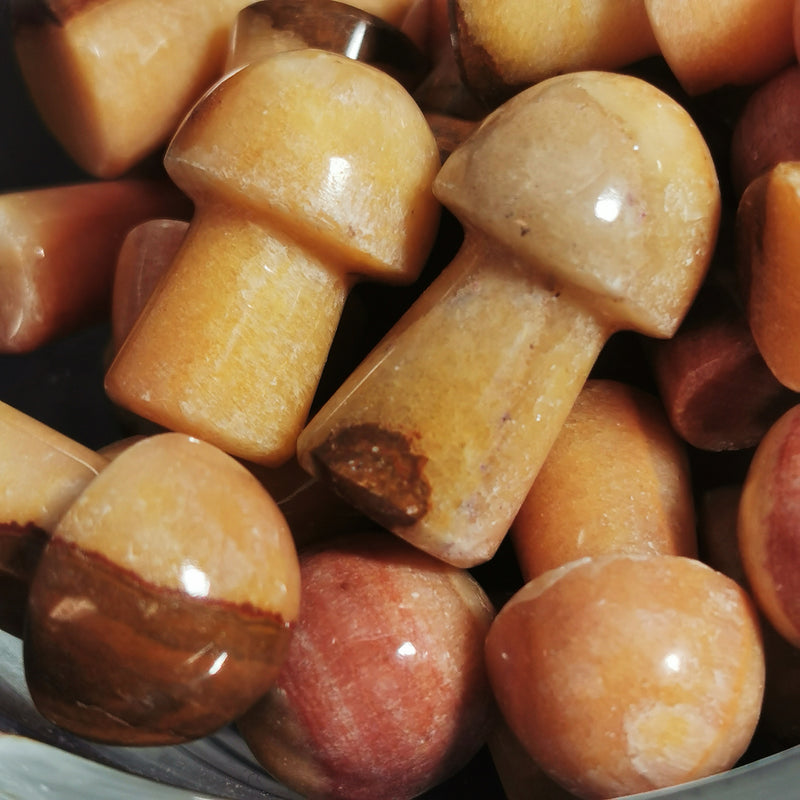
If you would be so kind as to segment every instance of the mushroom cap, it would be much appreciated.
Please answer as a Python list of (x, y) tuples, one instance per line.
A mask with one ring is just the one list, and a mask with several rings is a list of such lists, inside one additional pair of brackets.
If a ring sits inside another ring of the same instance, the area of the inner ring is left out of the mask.
[(342, 271), (402, 282), (415, 278), (425, 261), (437, 231), (440, 208), (430, 189), (440, 164), (435, 137), (414, 99), (395, 79), (374, 67), (325, 50), (301, 49), (272, 54), (227, 75), (200, 98), (176, 132), (165, 156), (165, 167), (171, 178), (199, 205), (225, 202), (322, 254), (331, 265), (339, 264)]
[(633, 328), (651, 336), (666, 337), (675, 332), (703, 279), (715, 246), (720, 214), (720, 193), (716, 171), (705, 140), (687, 112), (673, 99), (640, 78), (598, 71), (587, 71), (553, 77), (519, 93), (490, 114), (479, 127), (445, 162), (434, 184), (434, 193), (463, 223), (467, 231), (477, 230), (501, 243), (542, 278), (577, 291), (593, 311), (607, 316), (615, 328)]

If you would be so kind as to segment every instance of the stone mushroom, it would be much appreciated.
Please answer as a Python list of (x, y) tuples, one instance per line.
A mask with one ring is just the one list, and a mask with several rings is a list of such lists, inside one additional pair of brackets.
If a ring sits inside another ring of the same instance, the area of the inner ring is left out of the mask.
[(167, 181), (158, 179), (127, 178), (118, 180), (90, 181), (0, 193), (0, 353), (11, 354), (29, 353), (51, 341), (97, 322), (107, 314), (117, 252), (130, 227), (154, 216), (169, 215), (185, 216), (191, 213), (191, 203)]
[(180, 250), (108, 370), (105, 386), (113, 401), (165, 427), (203, 438), (236, 456), (274, 467), (293, 456), (349, 288), (360, 275), (393, 283), (410, 283), (421, 271), (436, 235), (441, 209), (430, 188), (440, 164), (436, 141), (422, 113), (406, 90), (394, 79), (376, 68), (324, 50), (300, 49), (269, 56), (232, 73), (199, 101), (174, 137), (164, 160), (169, 175), (195, 202), (196, 212)]
[[(487, 112), (471, 97), (465, 98), (462, 84), (454, 85), (449, 78), (447, 66), (452, 61), (452, 72), (458, 73), (450, 37), (437, 48), (442, 52), (436, 54), (437, 64), (431, 68), (428, 57), (406, 33), (381, 17), (338, 0), (260, 0), (240, 10), (233, 28), (226, 67), (227, 72), (268, 55), (289, 49), (312, 48), (329, 50), (380, 68), (403, 84), (423, 110), (438, 142), (442, 161), (475, 126), (474, 118)], [(471, 118), (464, 120), (462, 112), (466, 112)]]
[(39, 0), (12, 0), (11, 11), (14, 27), (14, 48), (21, 73), (43, 121), (75, 163), (92, 176), (103, 178), (119, 177), (165, 144), (191, 105), (222, 73), (230, 30), (238, 11), (247, 4), (247, 0)]
[(720, 210), (718, 180), (707, 145), (686, 111), (654, 86), (631, 76), (592, 71), (553, 77), (522, 92), (497, 109), (445, 162), (434, 184), (434, 193), (463, 223), (466, 238), (456, 257), (310, 422), (298, 440), (298, 456), (304, 468), (328, 481), (369, 516), (419, 547), (461, 567), (490, 559), (507, 531), (605, 341), (615, 330), (632, 329), (653, 337), (672, 336), (704, 278), (716, 240)]
[(213, 446), (183, 434), (169, 432), (142, 438), (121, 451), (80, 492), (59, 519), (42, 552), (30, 584), (23, 644), (26, 683), (37, 709), (53, 723), (82, 737), (117, 745), (155, 745), (179, 743), (208, 735), (236, 719), (271, 687), (285, 658), (300, 608), (300, 574), (296, 550), (287, 523), (274, 500), (245, 467)]
[[(420, 83), (428, 68), (426, 56), (406, 34), (382, 18), (337, 0), (260, 0), (240, 9), (231, 30), (225, 73), (238, 69), (253, 61), (282, 51), (311, 48), (329, 50), (376, 66), (391, 75), (411, 91)], [(148, 219), (130, 231), (120, 250), (114, 281), (112, 316), (112, 331), (115, 350), (120, 346), (161, 275), (168, 267), (185, 233), (188, 223), (173, 219)]]

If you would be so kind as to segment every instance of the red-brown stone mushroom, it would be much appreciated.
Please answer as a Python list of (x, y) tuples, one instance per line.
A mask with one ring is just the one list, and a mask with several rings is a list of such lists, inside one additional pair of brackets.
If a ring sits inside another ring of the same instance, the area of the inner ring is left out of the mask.
[(423, 549), (459, 566), (490, 559), (520, 506), (603, 344), (614, 330), (628, 327), (654, 337), (668, 337), (675, 331), (703, 279), (716, 239), (720, 207), (718, 181), (706, 143), (686, 111), (650, 84), (629, 76), (587, 71), (554, 78), (523, 91), (498, 109), (444, 164), (433, 187), (437, 196), (464, 223), (465, 241), (458, 255), (306, 427), (297, 444), (302, 466), (329, 481), (372, 518)]
[(391, 535), (368, 527), (301, 551), (302, 610), (281, 673), (273, 688), (236, 723), (253, 755), (268, 772), (302, 797), (331, 800), (409, 800), (423, 794), (465, 765), (480, 748), (496, 715), (486, 673), (483, 647), (495, 612), (481, 585), (469, 572), (448, 566)]
[(359, 275), (397, 283), (410, 283), (422, 269), (438, 229), (439, 206), (430, 189), (440, 162), (434, 136), (418, 106), (400, 83), (376, 68), (323, 50), (303, 49), (274, 54), (233, 73), (198, 103), (173, 139), (164, 161), (170, 176), (194, 199), (197, 209), (181, 249), (108, 371), (105, 388), (117, 403), (161, 425), (204, 438), (236, 456), (273, 466), (293, 456), (349, 288)]

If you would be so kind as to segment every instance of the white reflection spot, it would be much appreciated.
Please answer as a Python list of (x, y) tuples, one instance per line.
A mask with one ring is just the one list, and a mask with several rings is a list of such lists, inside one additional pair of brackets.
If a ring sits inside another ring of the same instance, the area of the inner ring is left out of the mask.
[(681, 665), (681, 660), (680, 656), (676, 653), (670, 653), (665, 657), (664, 662), (667, 669), (673, 672), (677, 672), (680, 671)]
[(606, 222), (614, 222), (618, 217), (620, 213), (622, 202), (621, 194), (613, 188), (609, 188), (602, 193), (596, 200), (594, 208), (595, 216), (599, 219)]
[(213, 675), (217, 674), (224, 664), (228, 657), (227, 652), (223, 652), (216, 658), (214, 662), (209, 669), (208, 672), (209, 675)]
[(352, 31), (345, 50), (344, 55), (349, 58), (354, 60), (358, 60), (361, 49), (363, 45), (364, 39), (368, 29), (366, 21), (358, 21), (356, 26)]
[(407, 657), (414, 656), (417, 652), (415, 646), (410, 642), (406, 641), (398, 647), (397, 652), (398, 657)]
[(342, 193), (345, 189), (351, 169), (350, 164), (347, 159), (336, 156), (332, 156), (329, 161), (328, 174), (326, 180), (328, 191), (335, 194)]
[(191, 596), (197, 598), (207, 597), (210, 587), (210, 582), (206, 574), (194, 565), (186, 564), (182, 566), (180, 580), (186, 592)]

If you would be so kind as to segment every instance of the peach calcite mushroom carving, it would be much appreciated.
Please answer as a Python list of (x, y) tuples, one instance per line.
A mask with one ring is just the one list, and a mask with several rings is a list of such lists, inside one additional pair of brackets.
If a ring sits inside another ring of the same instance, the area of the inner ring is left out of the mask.
[(720, 213), (719, 181), (705, 140), (682, 106), (648, 83), (625, 75), (591, 71), (550, 78), (520, 93), (498, 108), (445, 162), (434, 183), (434, 193), (464, 225), (465, 237), (460, 252), (306, 427), (297, 444), (302, 466), (328, 481), (369, 516), (417, 546), (455, 565), (468, 566), (490, 559), (508, 529), (605, 341), (615, 330), (632, 329), (652, 337), (673, 335), (702, 282), (715, 245)]
[(230, 74), (199, 101), (175, 135), (164, 159), (168, 174), (195, 201), (196, 211), (182, 245), (109, 369), (105, 387), (116, 402), (162, 426), (204, 439), (233, 455), (274, 467), (293, 456), (349, 289), (360, 276), (397, 283), (413, 282), (424, 265), (438, 229), (440, 207), (430, 189), (440, 163), (436, 141), (422, 112), (399, 82), (376, 68), (327, 51), (304, 48), (271, 55)]

